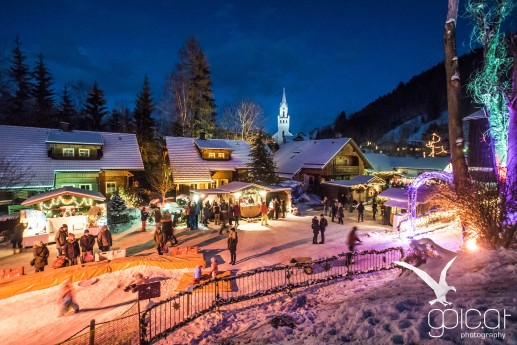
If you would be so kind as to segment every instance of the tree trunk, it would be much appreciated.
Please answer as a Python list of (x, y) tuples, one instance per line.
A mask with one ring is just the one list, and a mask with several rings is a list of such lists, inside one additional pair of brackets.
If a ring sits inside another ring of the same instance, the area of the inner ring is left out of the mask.
[(458, 0), (449, 0), (447, 19), (445, 26), (444, 40), (445, 54), (445, 63), (447, 90), (448, 110), (448, 120), (449, 140), (453, 170), (454, 186), (455, 190), (459, 191), (463, 190), (467, 183), (469, 177), (468, 170), (463, 151), (464, 145), (462, 126), (462, 121), (460, 113), (460, 99), (461, 85), (458, 64), (458, 59), (456, 55), (455, 30), (458, 5)]

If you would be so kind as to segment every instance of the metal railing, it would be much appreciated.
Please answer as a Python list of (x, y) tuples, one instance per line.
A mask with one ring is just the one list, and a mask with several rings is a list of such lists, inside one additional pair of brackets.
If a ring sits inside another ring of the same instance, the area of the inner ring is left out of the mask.
[(285, 291), (289, 294), (293, 289), (302, 288), (340, 278), (348, 278), (361, 274), (395, 268), (393, 262), (401, 260), (403, 256), (403, 248), (390, 248), (378, 251), (374, 250), (350, 253), (344, 253), (331, 257), (309, 262), (300, 262), (290, 265), (284, 265), (245, 272), (232, 277), (216, 278), (204, 283), (193, 286), (188, 290), (155, 304), (142, 313), (140, 320), (140, 344), (149, 344), (166, 337), (178, 329), (206, 313), (218, 309), (219, 307)]

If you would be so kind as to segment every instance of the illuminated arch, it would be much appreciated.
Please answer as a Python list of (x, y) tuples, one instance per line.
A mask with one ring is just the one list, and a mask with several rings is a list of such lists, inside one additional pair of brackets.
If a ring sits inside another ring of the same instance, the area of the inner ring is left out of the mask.
[(445, 181), (452, 186), (453, 182), (453, 174), (442, 171), (438, 172), (427, 172), (420, 175), (412, 182), (408, 189), (408, 193), (409, 219), (410, 228), (414, 233), (416, 229), (415, 223), (416, 217), (417, 192), (420, 187), (427, 181), (431, 179), (439, 179)]

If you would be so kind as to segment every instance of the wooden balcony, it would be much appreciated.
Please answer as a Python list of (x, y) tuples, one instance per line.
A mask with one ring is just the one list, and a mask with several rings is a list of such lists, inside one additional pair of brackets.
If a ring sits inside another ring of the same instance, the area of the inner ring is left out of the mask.
[(351, 174), (358, 175), (359, 173), (359, 167), (357, 166), (350, 166), (338, 165), (334, 165), (333, 170), (333, 174)]

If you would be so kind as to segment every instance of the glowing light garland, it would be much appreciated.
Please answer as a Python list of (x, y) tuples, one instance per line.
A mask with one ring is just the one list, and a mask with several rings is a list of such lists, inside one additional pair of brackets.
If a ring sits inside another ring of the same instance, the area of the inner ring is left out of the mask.
[(57, 206), (62, 206), (60, 205), (69, 206), (92, 206), (93, 204), (93, 200), (91, 199), (84, 198), (83, 197), (81, 201), (78, 201), (76, 197), (74, 195), (73, 197), (69, 199), (65, 199), (62, 197), (55, 198), (51, 199), (51, 201), (50, 205), (48, 205), (44, 202), (40, 202), (39, 204), (41, 209), (44, 210), (49, 210)]
[[(501, 6), (495, 9), (486, 8), (485, 4), (480, 1), (470, 1), (467, 6), (467, 10), (476, 19), (477, 23), (472, 34), (472, 40), (484, 45), (484, 65), (480, 71), (476, 73), (468, 87), (472, 94), (475, 102), (482, 104), (486, 107), (488, 113), (489, 129), (494, 144), (495, 162), (498, 174), (505, 171), (508, 145), (509, 111), (506, 96), (511, 90), (511, 79), (507, 75), (512, 69), (512, 57), (508, 52), (508, 48), (504, 38), (500, 31), (500, 25), (503, 20), (512, 10), (512, 1), (504, 1)], [(503, 175), (498, 175), (501, 181)]]
[(417, 193), (419, 188), (429, 180), (434, 179), (439, 179), (445, 181), (452, 186), (453, 182), (453, 175), (449, 173), (443, 172), (427, 172), (418, 176), (411, 184), (408, 189), (408, 200), (409, 212), (408, 219), (409, 217), (410, 228), (414, 234), (416, 230), (416, 224), (415, 226), (417, 216), (416, 215)]

